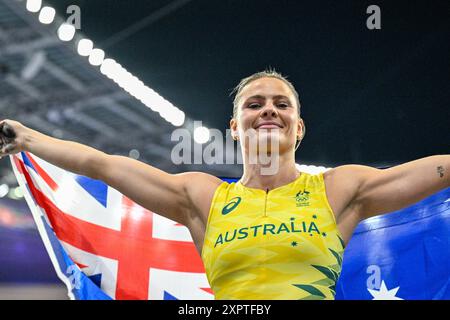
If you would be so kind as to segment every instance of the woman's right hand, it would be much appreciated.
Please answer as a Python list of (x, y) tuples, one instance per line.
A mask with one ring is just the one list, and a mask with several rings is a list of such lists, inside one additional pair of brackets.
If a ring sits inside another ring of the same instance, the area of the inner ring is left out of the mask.
[(0, 158), (9, 155), (13, 154), (18, 153), (24, 150), (24, 141), (25, 143), (24, 132), (26, 128), (20, 123), (16, 121), (10, 120), (0, 120)]

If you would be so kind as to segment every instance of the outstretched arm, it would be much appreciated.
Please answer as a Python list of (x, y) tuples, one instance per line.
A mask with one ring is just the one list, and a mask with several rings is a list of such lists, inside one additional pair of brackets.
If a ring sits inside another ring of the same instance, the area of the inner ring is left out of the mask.
[(217, 178), (200, 172), (192, 172), (177, 174), (170, 174), (139, 161), (125, 157), (111, 155), (79, 143), (53, 138), (26, 127), (14, 120), (0, 121), (0, 156), (16, 153), (22, 151), (28, 151), (45, 160), (57, 166), (69, 171), (103, 181), (142, 206), (148, 209), (185, 225), (192, 219), (191, 214), (196, 212), (195, 203), (195, 186), (200, 185), (204, 187), (210, 182), (214, 183)]
[(383, 170), (364, 166), (354, 165), (342, 166), (348, 173), (342, 182), (348, 181), (354, 193), (350, 205), (361, 220), (373, 216), (396, 211), (411, 205), (445, 188), (450, 187), (450, 155), (437, 155), (423, 158)]
[(361, 169), (358, 175), (359, 179), (359, 187), (356, 193), (354, 201), (359, 215), (363, 219), (380, 214), (392, 212), (409, 206), (441, 190), (450, 186), (450, 155), (437, 155), (416, 160), (384, 170), (372, 169)]

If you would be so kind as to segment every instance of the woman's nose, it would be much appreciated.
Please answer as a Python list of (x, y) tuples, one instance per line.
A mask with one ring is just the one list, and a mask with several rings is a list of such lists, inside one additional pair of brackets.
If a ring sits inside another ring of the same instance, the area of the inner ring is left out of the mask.
[(272, 103), (269, 103), (265, 105), (262, 111), (262, 116), (265, 117), (269, 116), (275, 117), (277, 115), (276, 110), (276, 109)]

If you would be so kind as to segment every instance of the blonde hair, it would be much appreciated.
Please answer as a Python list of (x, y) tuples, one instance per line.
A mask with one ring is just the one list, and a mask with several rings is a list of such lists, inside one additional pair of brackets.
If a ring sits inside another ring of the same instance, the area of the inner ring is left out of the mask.
[(297, 105), (298, 114), (300, 118), (300, 112), (301, 106), (298, 93), (291, 82), (284, 76), (273, 69), (268, 69), (261, 72), (255, 73), (247, 77), (242, 79), (239, 83), (232, 91), (230, 95), (236, 94), (233, 101), (233, 118), (237, 118), (238, 103), (243, 89), (250, 83), (255, 80), (267, 77), (268, 78), (274, 78), (283, 81), (291, 90), (295, 97)]
[[(233, 101), (233, 113), (232, 117), (235, 118), (237, 117), (238, 103), (243, 89), (250, 83), (255, 80), (267, 77), (272, 78), (278, 79), (284, 82), (291, 90), (294, 95), (296, 100), (298, 113), (298, 117), (301, 118), (301, 104), (299, 99), (299, 95), (292, 83), (288, 79), (287, 81), (287, 76), (284, 76), (273, 69), (269, 68), (269, 69), (259, 72), (253, 74), (247, 77), (242, 79), (236, 87), (232, 91), (230, 95), (236, 94)], [(306, 133), (306, 127), (303, 122), (302, 131), (302, 136), (299, 138), (297, 138), (296, 146), (294, 148), (295, 152), (297, 150)]]

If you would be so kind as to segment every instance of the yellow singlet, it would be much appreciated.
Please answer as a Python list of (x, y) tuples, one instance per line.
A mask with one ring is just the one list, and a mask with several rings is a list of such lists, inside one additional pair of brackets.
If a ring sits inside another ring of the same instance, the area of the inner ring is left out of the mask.
[(231, 183), (224, 182), (216, 189), (211, 205), (202, 252), (202, 257), (208, 279), (216, 299), (259, 299), (263, 300), (284, 299), (334, 299), (336, 283), (341, 271), (344, 243), (336, 225), (334, 215), (326, 197), (323, 174), (313, 175), (302, 172), (295, 181), (267, 192), (263, 190), (246, 187), (239, 182)]

